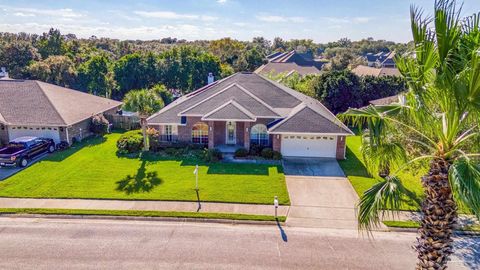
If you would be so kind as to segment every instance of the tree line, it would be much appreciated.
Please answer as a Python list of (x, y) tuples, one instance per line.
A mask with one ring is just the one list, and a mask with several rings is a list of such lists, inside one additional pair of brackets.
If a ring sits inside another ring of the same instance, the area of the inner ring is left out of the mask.
[[(5, 66), (12, 78), (27, 79), (36, 79), (102, 96), (121, 99), (132, 89), (147, 89), (159, 86), (176, 90), (182, 95), (207, 84), (207, 75), (211, 72), (219, 79), (239, 71), (253, 71), (266, 62), (266, 56), (273, 52), (295, 50), (301, 53), (309, 52), (315, 57), (324, 58), (334, 64), (336, 57), (343, 57), (345, 50), (356, 57), (347, 57), (347, 66), (355, 62), (354, 60), (366, 52), (372, 52), (396, 50), (402, 50), (408, 45), (379, 40), (367, 39), (359, 41), (344, 39), (335, 42), (320, 44), (307, 39), (295, 40), (284, 40), (278, 37), (271, 41), (261, 37), (254, 38), (250, 41), (240, 41), (229, 38), (208, 41), (204, 40), (190, 41), (168, 38), (147, 41), (131, 40), (121, 40), (93, 37), (86, 39), (78, 38), (73, 34), (62, 34), (57, 28), (41, 35), (22, 33), (0, 33), (0, 66)], [(331, 64), (337, 69), (346, 67)]]

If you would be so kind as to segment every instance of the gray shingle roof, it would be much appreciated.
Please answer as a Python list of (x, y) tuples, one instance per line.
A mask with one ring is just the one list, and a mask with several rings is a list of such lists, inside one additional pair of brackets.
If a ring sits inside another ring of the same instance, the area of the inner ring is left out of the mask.
[(223, 105), (208, 113), (201, 120), (239, 120), (250, 121), (254, 121), (257, 119), (248, 110), (233, 100), (231, 100)]
[(262, 66), (254, 72), (261, 74), (277, 73), (289, 73), (293, 71), (298, 73), (300, 75), (317, 74), (321, 73), (320, 69), (312, 65), (310, 66), (302, 66), (292, 62), (290, 63), (281, 63), (271, 62)]
[(267, 117), (276, 118), (281, 117), (270, 108), (269, 108), (256, 98), (253, 97), (248, 93), (240, 86), (236, 84), (232, 84), (232, 85), (228, 87), (207, 99), (180, 113), (180, 115), (184, 116), (193, 115), (203, 115), (209, 112), (214, 108), (216, 108), (224, 104), (228, 101), (234, 100), (249, 111), (255, 115), (261, 117)]
[(270, 132), (275, 133), (313, 133), (336, 134), (346, 134), (345, 129), (333, 123), (328, 119), (312, 109), (306, 106), (304, 106), (292, 115), (276, 125), (269, 130)]
[[(275, 82), (255, 73), (238, 73), (200, 89), (175, 101), (147, 119), (148, 124), (180, 124), (182, 112), (189, 114), (204, 116), (233, 100), (241, 107), (243, 107), (256, 118), (262, 116), (266, 113), (276, 113), (277, 117), (269, 117), (274, 119), (279, 117), (286, 118), (292, 117), (298, 108), (303, 107), (309, 107), (303, 112), (311, 114), (311, 118), (322, 118), (329, 123), (322, 122), (322, 126), (312, 127), (317, 129), (336, 130), (340, 133), (348, 135), (352, 134), (350, 130), (342, 123), (326, 108), (319, 101), (304, 95), (279, 83)], [(302, 129), (308, 131), (312, 129), (308, 121), (298, 123), (299, 127), (292, 130), (291, 132), (301, 132)], [(222, 117), (230, 117), (239, 116), (238, 112), (234, 112), (230, 115), (226, 111), (222, 110)], [(275, 129), (274, 125), (271, 129)], [(274, 112), (264, 111), (269, 110)]]
[(64, 126), (74, 124), (91, 116), (119, 106), (121, 102), (99, 97), (81, 92), (38, 81), (28, 80), (0, 80), (0, 121), (2, 117), (4, 123), (15, 125), (31, 125)]

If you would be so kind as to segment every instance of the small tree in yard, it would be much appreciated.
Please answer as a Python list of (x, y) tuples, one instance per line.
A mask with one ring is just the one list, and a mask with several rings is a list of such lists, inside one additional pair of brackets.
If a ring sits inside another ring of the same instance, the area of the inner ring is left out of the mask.
[(130, 111), (136, 112), (139, 114), (142, 131), (144, 142), (144, 151), (148, 151), (148, 141), (146, 131), (146, 118), (156, 112), (160, 110), (164, 105), (163, 101), (157, 94), (152, 91), (149, 91), (145, 89), (139, 90), (134, 90), (127, 93), (123, 101), (123, 109)]
[(377, 157), (371, 159), (367, 169), (383, 170), (382, 174), (390, 173), (384, 180), (365, 192), (359, 203), (359, 227), (368, 229), (380, 222), (384, 208), (399, 209), (403, 189), (401, 179), (396, 176), (399, 172), (412, 166), (422, 160), (430, 162), (429, 172), (421, 178), (425, 196), (421, 209), (422, 215), (418, 240), (415, 248), (418, 254), (417, 269), (445, 269), (452, 251), (452, 233), (457, 221), (457, 205), (462, 205), (480, 218), (480, 158), (478, 143), (480, 139), (480, 13), (464, 19), (459, 18), (460, 11), (456, 8), (455, 1), (436, 0), (433, 19), (424, 18), (420, 9), (411, 8), (411, 24), (415, 48), (413, 54), (396, 58), (396, 63), (400, 71), (405, 78), (408, 89), (404, 101), (398, 104), (351, 109), (341, 116), (359, 125), (367, 123), (368, 131), (363, 147), (367, 149), (364, 153), (368, 157)]

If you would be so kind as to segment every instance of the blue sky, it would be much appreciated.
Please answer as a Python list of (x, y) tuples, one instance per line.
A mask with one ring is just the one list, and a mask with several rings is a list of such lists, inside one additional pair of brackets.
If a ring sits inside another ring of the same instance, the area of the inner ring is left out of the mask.
[[(335, 41), (345, 36), (353, 40), (369, 37), (405, 42), (410, 40), (409, 21), (409, 6), (413, 4), (423, 7), (430, 15), (433, 7), (433, 0), (294, 0), (289, 1), (285, 0), (186, 0), (182, 1), (114, 0), (88, 1), (84, 0), (43, 1), (11, 0), (0, 0), (0, 32), (18, 32), (41, 33), (47, 31), (51, 27), (59, 28), (63, 33), (73, 33), (80, 37), (88, 37), (92, 35), (123, 39), (158, 39), (169, 36), (190, 40), (229, 37), (250, 41), (252, 37), (261, 36), (271, 39), (277, 36), (287, 39), (296, 38), (310, 38), (317, 42)], [(463, 14), (468, 15), (480, 11), (480, 0), (464, 0)]]

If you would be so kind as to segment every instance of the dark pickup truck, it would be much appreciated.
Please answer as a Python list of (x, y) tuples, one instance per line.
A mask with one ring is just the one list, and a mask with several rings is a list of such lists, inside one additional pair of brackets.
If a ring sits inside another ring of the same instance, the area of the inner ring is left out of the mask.
[(5, 166), (16, 166), (25, 167), (30, 163), (31, 159), (39, 155), (47, 152), (51, 153), (55, 151), (55, 144), (53, 140), (48, 138), (26, 137), (21, 137), (12, 141), (5, 147), (0, 150), (0, 167)]

